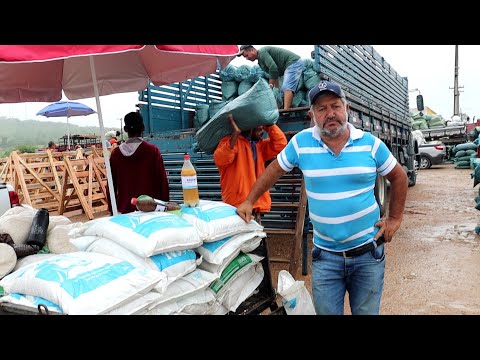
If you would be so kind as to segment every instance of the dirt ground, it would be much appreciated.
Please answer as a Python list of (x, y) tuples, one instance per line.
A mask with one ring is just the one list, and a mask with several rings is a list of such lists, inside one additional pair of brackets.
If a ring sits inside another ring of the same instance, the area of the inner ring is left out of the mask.
[[(473, 189), (473, 180), (470, 176), (471, 170), (455, 169), (453, 164), (446, 164), (419, 171), (416, 186), (408, 188), (407, 199), (403, 222), (393, 241), (386, 245), (386, 270), (384, 290), (381, 307), (381, 314), (390, 315), (411, 314), (437, 315), (458, 314), (480, 314), (480, 237), (474, 233), (475, 227), (480, 224), (480, 213), (475, 208), (474, 198), (479, 194), (478, 186)], [(268, 238), (270, 256), (289, 257), (292, 239), (282, 236)], [(272, 267), (272, 282), (276, 288), (278, 271), (288, 268), (288, 264), (274, 263)], [(307, 288), (311, 292), (311, 272), (310, 268), (311, 256), (308, 257), (309, 269), (307, 276), (303, 276), (300, 269), (297, 279), (304, 281)], [(69, 218), (73, 221), (86, 221), (85, 214)], [(347, 299), (345, 309), (346, 314), (350, 314)], [(98, 213), (95, 217), (103, 217), (106, 213)]]
[[(452, 314), (480, 314), (480, 237), (474, 233), (475, 226), (480, 225), (480, 212), (476, 210), (474, 198), (479, 195), (479, 184), (474, 190), (473, 181), (470, 176), (471, 170), (455, 169), (453, 164), (446, 164), (419, 171), (416, 185), (408, 189), (407, 199), (403, 223), (392, 242), (386, 245), (386, 270), (384, 290), (381, 307), (381, 313), (386, 315), (405, 314), (443, 315)], [(271, 256), (287, 256), (290, 250), (288, 239), (275, 238), (268, 241)], [(309, 257), (309, 274), (303, 277), (300, 270), (297, 279), (305, 281), (306, 288), (311, 292), (311, 257)], [(276, 287), (278, 270), (289, 268), (283, 264), (272, 264), (273, 272), (273, 282)], [(345, 310), (346, 314), (350, 313), (347, 299)]]

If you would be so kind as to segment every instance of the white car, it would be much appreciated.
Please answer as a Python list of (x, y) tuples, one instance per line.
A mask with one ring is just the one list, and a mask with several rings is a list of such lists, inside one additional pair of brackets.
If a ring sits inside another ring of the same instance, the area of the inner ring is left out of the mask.
[(6, 211), (15, 206), (21, 205), (20, 204), (18, 196), (18, 195), (14, 190), (14, 189), (11, 185), (6, 183), (0, 182), (0, 216), (3, 215)]

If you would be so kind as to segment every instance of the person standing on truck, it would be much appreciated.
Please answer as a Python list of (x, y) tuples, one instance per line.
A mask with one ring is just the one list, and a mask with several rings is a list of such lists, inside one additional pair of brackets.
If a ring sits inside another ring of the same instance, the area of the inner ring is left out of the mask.
[[(302, 75), (304, 68), (304, 60), (294, 53), (288, 50), (278, 47), (269, 46), (263, 47), (257, 50), (253, 45), (242, 45), (237, 56), (242, 56), (251, 61), (258, 60), (258, 64), (263, 71), (269, 76), (269, 83), (271, 87), (279, 88), (283, 96), (284, 109), (291, 108), (293, 98), (298, 86), (299, 80)], [(282, 85), (280, 88), (279, 80), (279, 76), (284, 76)]]
[[(357, 129), (347, 121), (349, 108), (344, 93), (338, 84), (330, 81), (322, 81), (309, 91), (310, 106), (309, 115), (316, 125), (296, 134), (283, 150), (258, 179), (244, 202), (237, 209), (238, 214), (247, 222), (251, 220), (252, 204), (284, 174), (297, 166), (303, 173), (308, 201), (310, 217), (313, 226), (312, 277), (313, 297), (316, 313), (320, 315), (340, 315), (344, 313), (344, 296), (348, 292), (352, 315), (369, 314), (374, 315), (379, 314), (381, 297), (383, 290), (385, 265), (384, 242), (390, 242), (401, 225), (408, 184), (407, 175), (385, 144), (371, 133)], [(380, 220), (380, 209), (373, 194), (377, 174), (385, 177), (391, 182), (389, 210), (388, 216)]]
[[(232, 115), (228, 115), (228, 120), (232, 128), (232, 134), (228, 135), (221, 139), (214, 153), (214, 161), (219, 170), (222, 198), (224, 202), (236, 207), (242, 203), (246, 198), (249, 191), (258, 177), (265, 169), (265, 162), (274, 158), (287, 145), (287, 140), (284, 133), (277, 125), (265, 126), (258, 126), (252, 129), (242, 132), (238, 127)], [(270, 211), (271, 203), (271, 198), (268, 191), (259, 197), (252, 207), (256, 216), (256, 220), (260, 220), (261, 213)], [(263, 139), (264, 130), (267, 132), (269, 138)]]
[[(158, 148), (142, 139), (141, 135), (145, 128), (143, 118), (139, 112), (129, 112), (124, 119), (124, 129), (128, 135), (128, 139), (119, 146), (113, 149), (110, 156), (110, 161), (112, 173), (112, 177), (115, 193), (118, 211), (120, 213), (129, 213), (136, 210), (136, 206), (131, 204), (131, 199), (143, 195), (148, 195), (154, 198), (169, 202), (169, 186), (162, 156)], [(109, 209), (112, 214), (111, 204), (109, 200)]]

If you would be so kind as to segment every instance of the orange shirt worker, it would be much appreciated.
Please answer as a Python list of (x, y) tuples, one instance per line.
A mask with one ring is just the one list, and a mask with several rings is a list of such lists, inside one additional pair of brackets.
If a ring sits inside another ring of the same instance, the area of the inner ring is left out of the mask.
[[(250, 130), (241, 131), (235, 122), (232, 115), (228, 115), (228, 120), (232, 128), (232, 134), (224, 137), (219, 143), (214, 153), (214, 160), (219, 170), (222, 196), (224, 202), (236, 207), (242, 203), (246, 198), (256, 180), (265, 169), (265, 162), (274, 158), (287, 145), (287, 140), (284, 133), (277, 125), (265, 126), (258, 126)], [(270, 193), (267, 191), (258, 199), (253, 208), (257, 214), (270, 211), (271, 205), (271, 200)], [(265, 139), (262, 138), (265, 129), (269, 137)]]

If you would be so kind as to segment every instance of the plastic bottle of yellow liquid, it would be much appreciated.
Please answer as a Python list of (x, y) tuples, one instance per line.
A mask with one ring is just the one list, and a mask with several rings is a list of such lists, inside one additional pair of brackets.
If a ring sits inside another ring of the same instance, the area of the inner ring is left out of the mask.
[(199, 205), (199, 198), (197, 180), (197, 176), (196, 171), (190, 160), (190, 156), (186, 153), (184, 156), (184, 161), (181, 173), (182, 188), (183, 192), (184, 204), (189, 207), (195, 207)]

